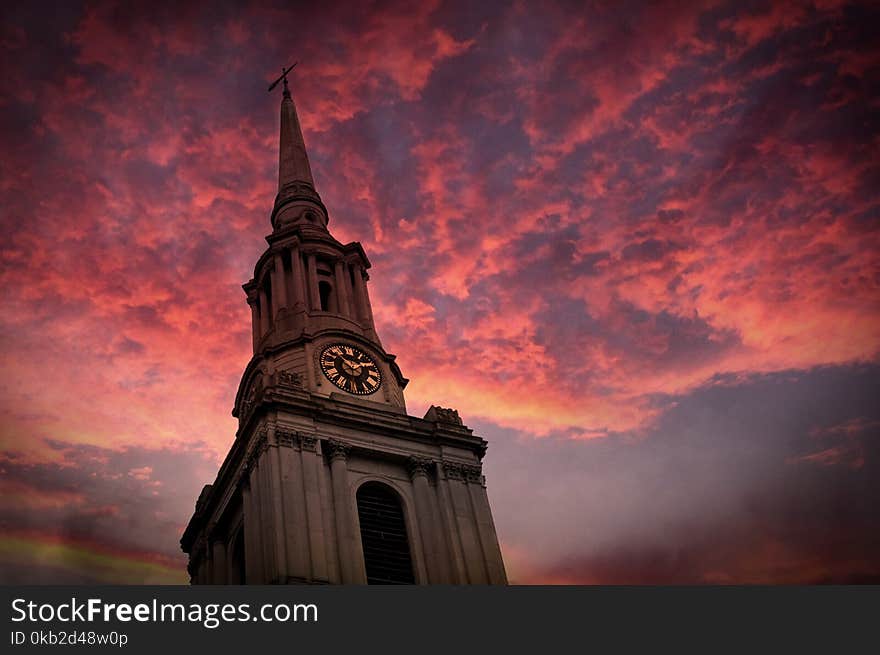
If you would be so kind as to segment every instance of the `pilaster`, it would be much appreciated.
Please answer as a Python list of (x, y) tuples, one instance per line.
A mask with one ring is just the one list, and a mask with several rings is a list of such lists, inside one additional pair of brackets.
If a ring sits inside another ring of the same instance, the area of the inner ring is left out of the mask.
[(429, 480), (430, 471), (434, 468), (434, 461), (429, 458), (413, 456), (406, 461), (413, 487), (415, 499), (415, 510), (421, 536), (426, 567), (429, 578), (428, 582), (433, 583), (449, 582), (447, 569), (444, 565), (439, 546)]
[(249, 293), (247, 299), (249, 305), (251, 310), (252, 330), (253, 352), (256, 353), (261, 335), (260, 329), (261, 323), (258, 295)]
[(261, 286), (259, 290), (259, 294), (260, 336), (261, 340), (263, 336), (265, 336), (269, 329), (269, 309), (267, 295), (264, 286)]
[(316, 256), (312, 251), (307, 254), (307, 285), (310, 311), (316, 311), (321, 309), (320, 298), (318, 289)]
[(333, 491), (334, 508), (341, 575), (343, 584), (353, 584), (361, 581), (357, 579), (356, 573), (358, 568), (354, 560), (357, 552), (354, 546), (353, 521), (350, 510), (350, 498), (348, 477), (347, 460), (350, 449), (350, 445), (340, 440), (330, 439), (325, 442), (330, 462)]
[(276, 252), (274, 256), (274, 275), (273, 298), (275, 304), (276, 312), (275, 310), (276, 318), (281, 309), (287, 308), (287, 294), (286, 274), (281, 252)]
[(305, 287), (305, 276), (304, 276), (301, 250), (298, 244), (294, 243), (290, 249), (292, 281), (294, 310), (298, 311), (303, 309), (305, 305), (305, 297), (304, 293)]

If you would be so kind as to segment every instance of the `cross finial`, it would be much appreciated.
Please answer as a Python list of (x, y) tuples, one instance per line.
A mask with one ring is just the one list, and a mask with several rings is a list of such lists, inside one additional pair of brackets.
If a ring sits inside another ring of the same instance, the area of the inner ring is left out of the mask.
[(296, 62), (287, 68), (282, 67), (282, 75), (274, 81), (268, 88), (269, 93), (278, 85), (278, 83), (283, 81), (283, 98), (291, 98), (288, 85), (287, 74), (299, 63)]

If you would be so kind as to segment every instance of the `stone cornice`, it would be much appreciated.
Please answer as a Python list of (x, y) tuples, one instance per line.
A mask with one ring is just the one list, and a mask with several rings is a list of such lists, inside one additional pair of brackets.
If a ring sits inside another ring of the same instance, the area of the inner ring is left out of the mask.
[(249, 434), (265, 412), (282, 410), (332, 425), (367, 432), (379, 432), (402, 439), (433, 445), (445, 445), (464, 449), (473, 452), (479, 460), (485, 455), (487, 442), (462, 424), (451, 424), (414, 417), (383, 405), (335, 396), (329, 398), (311, 393), (295, 384), (296, 377), (276, 374), (263, 387), (263, 376), (257, 372), (249, 386), (247, 396), (239, 397), (235, 414), (240, 420), (238, 436)]
[(276, 219), (281, 211), (288, 205), (299, 202), (313, 205), (323, 214), (325, 226), (329, 221), (329, 214), (318, 193), (315, 189), (313, 185), (305, 181), (298, 180), (287, 183), (281, 188), (276, 196), (270, 218), (270, 221), (274, 229), (276, 226)]
[[(240, 430), (212, 486), (203, 493), (198, 510), (193, 515), (181, 540), (182, 549), (188, 553), (201, 534), (207, 521), (220, 519), (215, 514), (236, 485), (247, 483), (247, 472), (254, 466), (259, 455), (269, 447), (266, 428), (258, 422), (265, 412), (282, 410), (323, 423), (321, 430), (332, 433), (341, 427), (368, 434), (375, 433), (398, 439), (403, 443), (422, 447), (426, 453), (444, 447), (470, 451), (478, 461), (485, 453), (487, 442), (463, 425), (449, 425), (396, 412), (381, 406), (373, 406), (317, 396), (286, 382), (279, 383), (276, 373), (274, 386), (262, 388), (258, 407), (253, 408), (251, 418), (241, 424)], [(322, 439), (325, 451), (331, 458), (348, 456), (353, 452), (362, 452), (400, 462), (414, 475), (427, 474), (429, 479), (438, 461), (445, 479), (485, 485), (479, 464), (424, 456), (412, 456), (412, 450), (377, 448), (368, 442), (346, 441), (276, 426), (274, 444), (283, 447), (296, 447), (316, 453), (318, 438)]]
[(283, 229), (266, 237), (269, 246), (258, 259), (254, 268), (253, 278), (243, 286), (246, 291), (250, 288), (258, 287), (267, 272), (275, 253), (297, 244), (304, 256), (313, 253), (340, 259), (345, 261), (359, 263), (365, 271), (372, 266), (360, 242), (341, 243), (325, 230), (310, 229), (300, 225), (295, 225)]
[(471, 451), (480, 459), (485, 451), (486, 441), (474, 435), (470, 429), (463, 426), (455, 430), (439, 429), (437, 425), (423, 419), (387, 410), (383, 406), (369, 407), (363, 404), (327, 398), (310, 394), (304, 403), (298, 398), (280, 399), (277, 407), (330, 424), (366, 432), (377, 432), (390, 436), (431, 445), (448, 445)]

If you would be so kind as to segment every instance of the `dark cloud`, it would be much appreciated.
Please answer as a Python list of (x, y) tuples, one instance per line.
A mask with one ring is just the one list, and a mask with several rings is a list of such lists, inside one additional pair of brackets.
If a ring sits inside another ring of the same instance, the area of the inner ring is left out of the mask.
[[(880, 416), (874, 399), (880, 386), (880, 369), (873, 365), (784, 372), (738, 379), (720, 379), (687, 396), (666, 399), (667, 412), (646, 432), (576, 442), (562, 438), (510, 440), (488, 425), (483, 431), (493, 438), (486, 462), (488, 481), (501, 539), (514, 556), (524, 547), (531, 553), (527, 561), (514, 560), (514, 572), (521, 582), (545, 580), (608, 584), (769, 583), (876, 582), (880, 573), (876, 553), (880, 543), (880, 523), (874, 510), (880, 494)], [(820, 456), (841, 449), (844, 456)]]
[[(63, 457), (61, 463), (28, 463), (5, 455), (0, 463), (0, 482), (3, 486), (5, 499), (0, 506), (0, 527), (8, 537), (23, 535), (42, 541), (53, 540), (67, 544), (82, 544), (113, 555), (146, 560), (158, 560), (184, 569), (185, 559), (178, 546), (181, 526), (187, 519), (187, 499), (195, 499), (203, 483), (215, 474), (215, 461), (202, 450), (166, 449), (135, 447), (119, 450), (47, 440), (47, 446)], [(89, 560), (73, 553), (71, 562), (31, 562), (32, 570), (25, 576), (7, 568), (0, 569), (4, 584), (61, 580), (77, 583), (101, 580), (96, 571), (89, 572)], [(122, 568), (114, 579), (102, 581), (135, 582)], [(131, 576), (138, 576), (137, 566), (131, 566)]]
[(621, 254), (624, 260), (633, 261), (661, 261), (669, 253), (679, 248), (675, 244), (652, 238), (642, 241), (626, 245), (623, 249)]

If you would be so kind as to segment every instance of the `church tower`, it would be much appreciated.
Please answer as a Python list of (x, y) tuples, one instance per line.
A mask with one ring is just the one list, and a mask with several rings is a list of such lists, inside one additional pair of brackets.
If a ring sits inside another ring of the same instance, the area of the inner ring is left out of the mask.
[(391, 583), (506, 584), (506, 576), (480, 467), (488, 443), (463, 424), (456, 410), (431, 406), (423, 419), (407, 415), (403, 394), (407, 380), (376, 334), (367, 285), (370, 262), (360, 243), (341, 244), (328, 232), (329, 215), (315, 187), (297, 113), (285, 77), (281, 113), (279, 185), (271, 216), (272, 233), (250, 281), (243, 285), (252, 313), (253, 355), (242, 376), (232, 412), (239, 422), (236, 437), (214, 483), (203, 488), (180, 544), (189, 557), (188, 571), (194, 584)]

